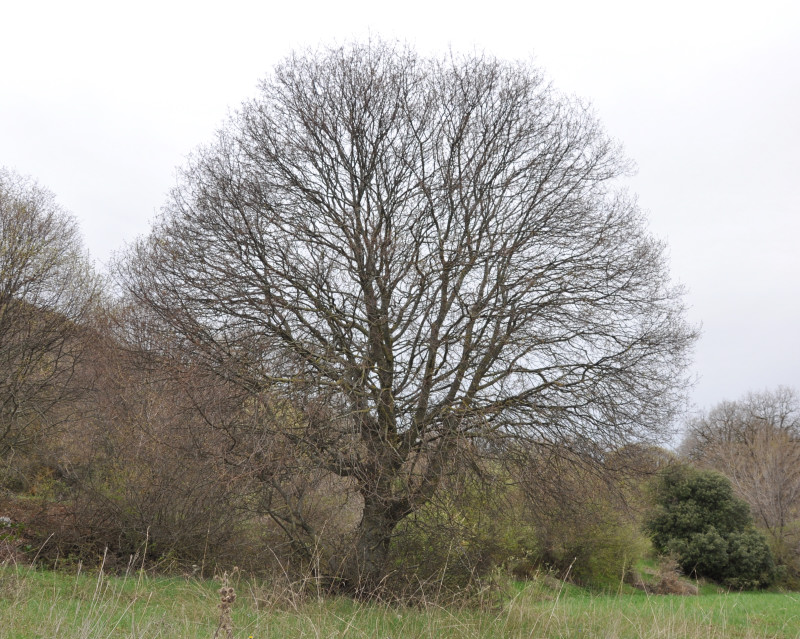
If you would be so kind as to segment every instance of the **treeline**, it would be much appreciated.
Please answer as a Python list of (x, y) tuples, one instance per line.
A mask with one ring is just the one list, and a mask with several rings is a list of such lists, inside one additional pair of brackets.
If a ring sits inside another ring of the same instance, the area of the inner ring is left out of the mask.
[[(671, 553), (711, 546), (728, 568), (706, 576), (749, 587), (796, 578), (795, 497), (764, 498), (763, 468), (730, 460), (795, 447), (796, 400), (787, 391), (782, 427), (752, 435), (718, 434), (716, 411), (693, 424), (685, 455), (727, 473), (766, 531), (780, 570), (756, 563), (747, 579), (730, 571), (736, 556), (761, 544), (745, 512), (724, 530), (713, 517), (698, 527), (644, 527), (648, 510), (697, 497), (690, 472), (677, 495), (659, 503), (647, 482), (677, 461), (658, 446), (679, 414), (688, 383), (686, 368), (698, 330), (686, 322), (682, 289), (670, 283), (664, 246), (651, 237), (635, 201), (613, 187), (629, 165), (584, 103), (555, 93), (536, 67), (480, 56), (424, 58), (404, 46), (374, 41), (294, 54), (281, 64), (225, 126), (215, 142), (193, 155), (149, 236), (136, 241), (114, 264), (108, 281), (92, 273), (71, 219), (44, 189), (9, 172), (0, 174), (0, 443), (6, 556), (30, 549), (53, 564), (105, 559), (203, 575), (230, 565), (361, 597), (455, 590), (502, 569), (522, 577), (540, 569), (600, 587), (621, 583), (650, 546), (648, 535), (668, 535), (658, 549)], [(735, 419), (767, 423), (772, 416), (742, 409)], [(681, 560), (684, 572), (701, 574), (700, 563)]]
[[(334, 475), (313, 470), (288, 441), (266, 441), (263, 420), (282, 420), (287, 429), (302, 427), (300, 415), (286, 402), (252, 401), (196, 369), (182, 369), (129, 342), (122, 349), (116, 321), (104, 315), (105, 327), (88, 332), (68, 411), (36, 425), (3, 458), (0, 510), (16, 527), (6, 529), (3, 561), (37, 559), (64, 568), (81, 562), (92, 565), (105, 555), (106, 567), (125, 571), (132, 560), (158, 571), (207, 576), (237, 566), (252, 573), (333, 591), (349, 554), (363, 504), (354, 488)], [(782, 389), (722, 405), (693, 421), (678, 455), (657, 448), (630, 446), (615, 450), (574, 451), (565, 441), (560, 449), (524, 454), (525, 464), (510, 462), (509, 451), (465, 450), (449, 463), (437, 493), (402, 523), (393, 535), (385, 585), (390, 593), (418, 595), (426, 586), (440, 593), (480, 584), (498, 571), (522, 580), (542, 570), (595, 588), (618, 588), (622, 581), (637, 585), (636, 563), (660, 553), (676, 558), (683, 574), (709, 578), (739, 589), (777, 584), (795, 589), (800, 584), (800, 505), (794, 456), (800, 451), (799, 406), (794, 391)], [(729, 461), (748, 467), (749, 474), (734, 472), (709, 453), (698, 456), (698, 437), (702, 434)], [(756, 540), (728, 556), (730, 531), (759, 530)], [(740, 434), (708, 428), (723, 410), (730, 418), (723, 423)], [(681, 514), (665, 516), (671, 507)]]
[[(112, 303), (96, 305), (90, 323), (69, 338), (77, 358), (63, 391), (70, 401), (38, 411), (39, 420), (19, 425), (0, 466), (0, 510), (18, 526), (7, 533), (4, 560), (36, 560), (58, 566), (95, 565), (104, 556), (106, 568), (125, 570), (132, 560), (155, 570), (207, 576), (235, 566), (251, 572), (334, 590), (344, 573), (364, 504), (355, 485), (316, 467), (311, 453), (304, 455), (306, 420), (321, 408), (299, 405), (286, 397), (245, 393), (191, 362), (179, 361), (148, 330), (140, 314)], [(585, 443), (548, 444), (535, 452), (465, 439), (445, 466), (436, 493), (394, 531), (385, 584), (393, 591), (417, 594), (420, 588), (453, 589), (476, 584), (499, 568), (522, 579), (541, 569), (599, 587), (614, 586), (647, 551), (648, 544), (639, 527), (642, 503), (641, 481), (669, 459), (665, 452), (633, 445), (613, 451), (585, 448)]]
[[(133, 558), (151, 569), (201, 575), (232, 567), (334, 589), (349, 554), (364, 504), (352, 483), (316, 467), (302, 437), (310, 419), (325, 419), (324, 407), (287, 396), (247, 391), (185, 357), (152, 324), (157, 321), (142, 308), (114, 301), (84, 259), (74, 221), (39, 187), (6, 172), (3, 188), (4, 287), (8, 292), (2, 303), (3, 415), (0, 514), (10, 519), (2, 532), (4, 561), (37, 559), (64, 567), (105, 557), (107, 566), (125, 570)], [(463, 440), (445, 467), (436, 493), (394, 531), (386, 573), (386, 586), (407, 594), (434, 583), (436, 588), (462, 588), (500, 570), (523, 579), (543, 569), (594, 587), (617, 587), (622, 579), (635, 584), (635, 564), (655, 550), (677, 557), (685, 574), (711, 577), (743, 588), (776, 583), (797, 588), (800, 577), (800, 408), (795, 391), (782, 388), (724, 403), (690, 421), (678, 455), (643, 444), (601, 449), (567, 439), (522, 450), (499, 442)], [(744, 565), (750, 577), (744, 581), (720, 544), (725, 514), (735, 510), (740, 530), (752, 525), (745, 503), (768, 542), (773, 564)], [(697, 530), (678, 517), (665, 524), (664, 515), (676, 502), (683, 511), (697, 506), (705, 518)], [(53, 236), (42, 233), (42, 224), (12, 218), (23, 213), (44, 218), (58, 230)], [(686, 467), (722, 472), (718, 480)], [(705, 502), (693, 482), (707, 482)], [(69, 306), (47, 307), (43, 301), (68, 302)], [(744, 501), (731, 507), (733, 493)]]

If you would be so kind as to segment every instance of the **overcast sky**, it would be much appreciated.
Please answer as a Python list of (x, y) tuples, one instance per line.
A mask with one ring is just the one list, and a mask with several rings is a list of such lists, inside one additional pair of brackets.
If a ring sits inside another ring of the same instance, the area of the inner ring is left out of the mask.
[(669, 243), (674, 278), (687, 286), (691, 320), (704, 325), (693, 368), (699, 379), (691, 398), (698, 408), (781, 384), (800, 388), (800, 123), (800, 4), (796, 0), (647, 2), (640, 0), (441, 2), (436, 0), (248, 2), (169, 1), (2, 0), (0, 35), (0, 164), (32, 177), (55, 193), (59, 202), (78, 217), (88, 249), (101, 269), (111, 255), (148, 230), (188, 153), (210, 140), (231, 110), (256, 93), (257, 80), (294, 48), (374, 36), (403, 39), (422, 51), (477, 50), (508, 58), (534, 58), (561, 91), (589, 99), (612, 137), (620, 141), (639, 168), (627, 185), (649, 214), (652, 232)]

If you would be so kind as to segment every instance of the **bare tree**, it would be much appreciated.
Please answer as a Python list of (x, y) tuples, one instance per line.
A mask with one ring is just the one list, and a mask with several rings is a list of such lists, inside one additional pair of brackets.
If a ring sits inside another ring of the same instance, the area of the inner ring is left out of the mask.
[(86, 321), (97, 294), (97, 281), (82, 249), (76, 221), (55, 203), (52, 194), (35, 184), (5, 169), (0, 169), (0, 455), (28, 446), (64, 416), (64, 402), (72, 393), (70, 386), (85, 345)]
[(795, 560), (800, 550), (800, 398), (795, 390), (780, 386), (777, 390), (748, 394), (740, 401), (724, 402), (690, 421), (682, 447), (683, 453), (699, 466), (714, 469), (728, 476), (738, 495), (749, 503), (756, 522), (767, 530), (779, 563)]
[(298, 397), (318, 408), (292, 435), (315, 465), (356, 485), (363, 507), (346, 579), (358, 591), (370, 590), (381, 581), (392, 533), (398, 522), (430, 497), (459, 440), (547, 442), (566, 437), (614, 443), (659, 435), (671, 418), (684, 389), (685, 365), (696, 331), (685, 323), (680, 289), (669, 283), (662, 244), (649, 236), (637, 204), (610, 185), (628, 167), (585, 104), (558, 96), (531, 65), (475, 56), (423, 59), (401, 46), (373, 42), (292, 55), (262, 83), (259, 98), (244, 104), (211, 145), (196, 153), (149, 238), (136, 245), (120, 268), (121, 281), (134, 296), (154, 310), (195, 359), (202, 359), (222, 376), (256, 393), (280, 389), (286, 398)]

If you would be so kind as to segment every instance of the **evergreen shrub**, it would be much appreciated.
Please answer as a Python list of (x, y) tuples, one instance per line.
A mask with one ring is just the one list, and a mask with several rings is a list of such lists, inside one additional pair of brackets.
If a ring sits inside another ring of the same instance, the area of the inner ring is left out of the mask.
[(764, 536), (755, 529), (748, 504), (734, 496), (730, 482), (725, 476), (713, 471), (700, 471), (685, 465), (673, 465), (661, 472), (654, 485), (655, 508), (644, 525), (657, 551), (675, 556), (681, 569), (687, 574), (708, 578), (733, 588), (746, 589), (764, 587), (775, 581), (776, 573), (774, 560)]

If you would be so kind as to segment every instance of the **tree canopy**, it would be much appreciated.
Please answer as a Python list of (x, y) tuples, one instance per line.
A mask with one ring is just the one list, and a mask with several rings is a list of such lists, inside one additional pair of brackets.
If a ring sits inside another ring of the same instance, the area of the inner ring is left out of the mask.
[(41, 434), (62, 417), (71, 391), (69, 385), (83, 352), (82, 333), (98, 293), (98, 283), (86, 256), (82, 253), (80, 236), (75, 220), (56, 204), (53, 194), (35, 183), (6, 169), (0, 169), (0, 455), (16, 448), (31, 446)]
[[(681, 288), (670, 283), (663, 245), (649, 234), (637, 202), (615, 187), (629, 165), (585, 104), (556, 93), (534, 66), (476, 55), (423, 58), (404, 46), (374, 41), (293, 54), (261, 83), (259, 95), (239, 108), (212, 143), (194, 154), (150, 236), (137, 244), (118, 268), (122, 284), (148, 311), (181, 353), (256, 396), (274, 392), (296, 405), (291, 438), (311, 464), (356, 486), (363, 510), (346, 573), (347, 582), (370, 588), (380, 581), (391, 534), (398, 522), (429, 498), (452, 455), (519, 444), (540, 446), (557, 440), (596, 446), (660, 437), (678, 406), (686, 380), (684, 367), (697, 332), (685, 320)], [(281, 420), (263, 426), (281, 431)]]

